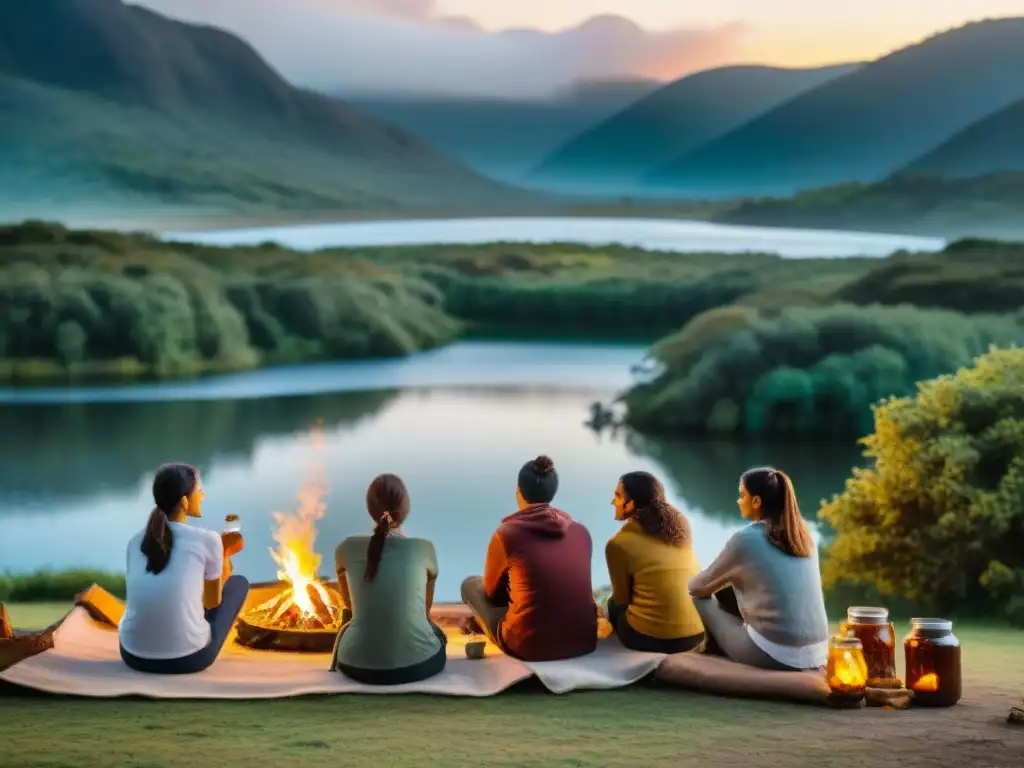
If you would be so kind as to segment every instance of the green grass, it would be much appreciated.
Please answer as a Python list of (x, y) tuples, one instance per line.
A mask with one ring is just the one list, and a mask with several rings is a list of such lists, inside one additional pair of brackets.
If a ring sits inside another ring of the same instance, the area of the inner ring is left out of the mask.
[(46, 627), (65, 616), (72, 607), (69, 602), (31, 602), (29, 603), (17, 603), (8, 605), (9, 616), (13, 626), (23, 629), (34, 629)]
[[(623, 690), (554, 696), (529, 683), (491, 698), (480, 700), (395, 696), (337, 696), (261, 702), (192, 702), (58, 699), (34, 695), (0, 696), (0, 720), (4, 723), (3, 766), (41, 766), (178, 768), (202, 762), (203, 766), (272, 765), (336, 766), (341, 765), (453, 765), (678, 766), (723, 765), (857, 768), (861, 766), (947, 764), (1008, 766), (1024, 752), (1024, 734), (1000, 723), (1019, 696), (1024, 667), (1019, 655), (1024, 632), (989, 625), (967, 624), (956, 627), (965, 652), (965, 701), (955, 710), (891, 712), (876, 709), (845, 713), (798, 705), (703, 696), (644, 683)], [(12, 605), (13, 622), (43, 624), (63, 615), (67, 605)]]

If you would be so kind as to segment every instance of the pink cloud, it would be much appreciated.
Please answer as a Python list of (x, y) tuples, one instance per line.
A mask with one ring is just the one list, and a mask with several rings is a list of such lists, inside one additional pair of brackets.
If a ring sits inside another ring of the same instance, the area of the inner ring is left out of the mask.
[(552, 33), (527, 28), (488, 33), (466, 18), (434, 18), (435, 0), (246, 0), (244, 12), (236, 0), (135, 0), (141, 4), (176, 18), (212, 24), (234, 31), (253, 45), (282, 73), (296, 83), (341, 93), (402, 92), (542, 98), (581, 80), (634, 77), (669, 79), (700, 69), (728, 62), (735, 54), (746, 29), (736, 24), (712, 28), (648, 32), (626, 18), (611, 15), (596, 17), (576, 27)]

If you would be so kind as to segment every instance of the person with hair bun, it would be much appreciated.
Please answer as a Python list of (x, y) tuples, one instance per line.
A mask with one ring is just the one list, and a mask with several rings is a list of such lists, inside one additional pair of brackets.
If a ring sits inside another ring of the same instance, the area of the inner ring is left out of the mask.
[(483, 577), (469, 577), (462, 585), (462, 599), (473, 611), (489, 639), (507, 654), (525, 661), (545, 661), (578, 657), (594, 651), (597, 643), (597, 607), (594, 601), (591, 577), (592, 540), (587, 529), (564, 512), (551, 505), (558, 488), (558, 476), (552, 461), (548, 456), (540, 456), (523, 464), (519, 472), (515, 497), (519, 511), (502, 519), (488, 546)]
[(612, 501), (616, 519), (625, 523), (606, 545), (606, 557), (612, 589), (607, 605), (608, 618), (623, 645), (633, 650), (668, 654), (690, 651), (704, 640), (704, 627), (687, 589), (688, 581), (701, 570), (692, 549), (690, 526), (686, 518), (666, 500), (663, 484), (648, 472), (636, 471), (621, 476)]
[(817, 547), (800, 512), (792, 482), (784, 472), (768, 467), (747, 470), (740, 479), (738, 504), (742, 517), (753, 522), (731, 537), (716, 560), (688, 583), (709, 638), (728, 658), (750, 666), (776, 670), (802, 670), (819, 668), (827, 662), (829, 630), (821, 583)]
[(410, 498), (404, 482), (395, 474), (382, 474), (374, 479), (367, 490), (366, 507), (375, 527), (372, 536), (349, 536), (336, 547), (335, 564), (342, 599), (351, 611), (351, 618), (340, 630), (335, 646), (331, 669), (359, 682), (370, 685), (396, 685), (420, 681), (440, 673), (446, 665), (446, 635), (430, 618), (435, 585), (439, 570), (434, 545), (426, 539), (404, 536), (403, 526), (410, 512)]
[(189, 674), (203, 671), (212, 665), (223, 647), (248, 594), (249, 583), (243, 576), (231, 574), (230, 559), (224, 555), (224, 542), (218, 533), (187, 525), (187, 519), (201, 517), (204, 493), (198, 469), (187, 464), (173, 463), (161, 466), (155, 474), (152, 489), (155, 504), (144, 530), (131, 538), (127, 549), (125, 610), (118, 627), (120, 654), (126, 664), (136, 671), (161, 674)]

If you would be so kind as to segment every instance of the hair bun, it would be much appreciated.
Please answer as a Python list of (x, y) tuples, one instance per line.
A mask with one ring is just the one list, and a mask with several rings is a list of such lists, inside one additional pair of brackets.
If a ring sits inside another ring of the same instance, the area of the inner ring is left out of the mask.
[(554, 471), (554, 463), (552, 459), (545, 455), (543, 455), (536, 458), (533, 463), (533, 469), (540, 474), (546, 474)]

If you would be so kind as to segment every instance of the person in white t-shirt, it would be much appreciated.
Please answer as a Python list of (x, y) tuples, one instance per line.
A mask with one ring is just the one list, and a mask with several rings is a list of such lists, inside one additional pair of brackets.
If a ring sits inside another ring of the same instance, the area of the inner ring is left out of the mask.
[(204, 494), (198, 469), (186, 464), (177, 463), (160, 466), (153, 481), (154, 508), (144, 530), (132, 537), (127, 547), (126, 608), (118, 628), (121, 657), (128, 666), (140, 672), (164, 674), (187, 674), (199, 672), (211, 666), (223, 647), (248, 594), (249, 582), (241, 575), (233, 575), (220, 535), (212, 531), (191, 527), (186, 522), (188, 517), (200, 518)]

